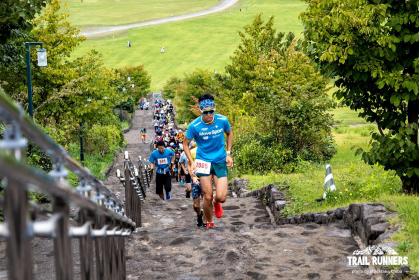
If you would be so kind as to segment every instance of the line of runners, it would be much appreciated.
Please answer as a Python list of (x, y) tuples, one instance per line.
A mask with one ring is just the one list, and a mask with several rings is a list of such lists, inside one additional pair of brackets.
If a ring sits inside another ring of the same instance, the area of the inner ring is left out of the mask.
[[(197, 216), (197, 227), (214, 228), (213, 214), (220, 219), (223, 214), (222, 204), (226, 201), (228, 181), (227, 182), (228, 167), (233, 167), (233, 160), (231, 156), (232, 141), (233, 137), (231, 126), (227, 118), (220, 114), (215, 113), (215, 106), (214, 97), (209, 94), (203, 94), (198, 101), (201, 115), (190, 123), (185, 134), (175, 128), (173, 106), (170, 101), (156, 99), (154, 105), (155, 149), (150, 155), (149, 160), (152, 169), (156, 169), (156, 193), (162, 199), (171, 200), (171, 176), (177, 178), (182, 186), (185, 182), (187, 199), (192, 195), (193, 201), (193, 208)], [(201, 207), (201, 200), (203, 200), (203, 211)]]

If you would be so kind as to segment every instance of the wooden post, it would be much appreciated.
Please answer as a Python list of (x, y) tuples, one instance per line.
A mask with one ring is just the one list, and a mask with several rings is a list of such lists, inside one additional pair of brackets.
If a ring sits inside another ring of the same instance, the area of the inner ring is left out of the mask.
[(54, 202), (53, 211), (62, 215), (59, 219), (56, 226), (56, 236), (54, 240), (55, 261), (56, 279), (61, 280), (69, 280), (73, 279), (72, 251), (71, 248), (71, 240), (69, 236), (69, 226), (68, 222), (69, 218), (69, 206), (67, 202), (60, 198), (55, 198)]
[[(97, 280), (108, 279), (106, 278), (105, 277), (105, 267), (106, 265), (104, 259), (105, 250), (104, 249), (106, 246), (106, 242), (105, 237), (96, 237), (95, 242), (95, 248), (96, 270), (96, 278)], [(105, 218), (101, 216), (97, 216), (96, 219), (95, 228), (97, 229), (101, 229), (105, 224)]]
[[(80, 260), (80, 271), (82, 280), (88, 280), (92, 279), (94, 274), (93, 261), (93, 241), (90, 230), (86, 236), (80, 238), (79, 244)], [(80, 225), (82, 225), (89, 221), (92, 221), (93, 217), (87, 210), (81, 209), (79, 213), (79, 219)]]
[(125, 211), (126, 215), (130, 218), (132, 218), (131, 205), (131, 195), (132, 197), (131, 189), (132, 189), (130, 177), (130, 171), (128, 168), (128, 166), (125, 166), (124, 172), (125, 180)]
[(28, 199), (26, 190), (11, 178), (8, 178), (4, 196), (4, 201), (5, 205), (4, 214), (5, 219), (8, 229), (9, 235), (7, 239), (7, 254), (8, 260), (7, 264), (8, 268), (8, 279), (21, 280), (32, 279), (32, 255), (30, 238), (28, 231)]

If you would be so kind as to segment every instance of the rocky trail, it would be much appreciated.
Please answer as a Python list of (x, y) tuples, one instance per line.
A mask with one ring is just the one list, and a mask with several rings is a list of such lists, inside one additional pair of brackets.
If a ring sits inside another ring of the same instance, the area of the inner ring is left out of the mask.
[[(349, 231), (341, 222), (325, 225), (316, 224), (272, 226), (269, 216), (261, 202), (253, 197), (236, 198), (230, 197), (224, 205), (224, 217), (215, 220), (216, 228), (208, 230), (196, 227), (195, 214), (192, 208), (192, 199), (185, 198), (185, 190), (173, 181), (173, 199), (163, 202), (154, 192), (154, 183), (148, 191), (147, 197), (143, 204), (143, 225), (126, 241), (127, 255), (127, 279), (303, 279), (368, 279), (367, 275), (352, 274), (352, 268), (346, 266), (347, 257), (358, 248)], [(152, 112), (137, 110), (133, 122), (133, 127), (125, 136), (127, 143), (127, 149), (132, 159), (149, 156), (150, 144), (140, 144), (139, 129), (146, 126), (149, 141), (153, 140)], [(111, 174), (105, 184), (123, 198), (124, 190), (114, 174), (117, 168), (122, 168), (124, 154), (120, 154)]]
[[(147, 196), (142, 206), (142, 216), (143, 224), (125, 242), (127, 279), (175, 279), (179, 280), (224, 279), (369, 279), (369, 275), (352, 273), (352, 268), (346, 265), (347, 259), (358, 247), (349, 230), (340, 222), (323, 225), (312, 223), (297, 225), (273, 225), (265, 208), (257, 198), (251, 197), (235, 198), (230, 196), (224, 206), (224, 216), (220, 219), (215, 219), (216, 228), (208, 230), (196, 227), (196, 217), (192, 207), (192, 199), (185, 198), (185, 190), (174, 181), (172, 190), (173, 198), (168, 201), (163, 201), (156, 195), (153, 182), (147, 192)], [(132, 128), (124, 135), (127, 142), (126, 148), (132, 160), (136, 161), (138, 156), (147, 157), (150, 153), (150, 144), (142, 144), (139, 135), (140, 128), (147, 127), (149, 143), (153, 138), (152, 111), (136, 110)], [(52, 240), (36, 238), (32, 242), (34, 261), (34, 279), (55, 279), (54, 264), (54, 248)], [(124, 188), (115, 175), (117, 169), (123, 170), (123, 152), (117, 157), (108, 178), (104, 183), (124, 201)], [(74, 279), (80, 279), (79, 241), (73, 238), (72, 245)], [(7, 279), (5, 247), (5, 242), (0, 242), (0, 279)]]

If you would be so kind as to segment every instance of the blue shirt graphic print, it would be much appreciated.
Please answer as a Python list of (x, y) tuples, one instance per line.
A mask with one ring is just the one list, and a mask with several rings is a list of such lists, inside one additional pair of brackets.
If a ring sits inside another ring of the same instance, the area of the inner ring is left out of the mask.
[(197, 142), (197, 151), (196, 158), (209, 162), (214, 163), (220, 163), (225, 162), (226, 158), (225, 143), (225, 133), (229, 133), (231, 130), (231, 126), (228, 120), (225, 116), (219, 114), (215, 114), (213, 123), (207, 124), (203, 121), (201, 116), (197, 118), (189, 124), (186, 134), (186, 138), (190, 140), (193, 139)]
[(149, 158), (149, 162), (150, 162), (156, 165), (156, 173), (163, 174), (168, 173), (170, 170), (170, 166), (171, 160), (174, 155), (174, 151), (172, 149), (166, 148), (162, 154), (157, 150), (157, 149), (152, 152)]

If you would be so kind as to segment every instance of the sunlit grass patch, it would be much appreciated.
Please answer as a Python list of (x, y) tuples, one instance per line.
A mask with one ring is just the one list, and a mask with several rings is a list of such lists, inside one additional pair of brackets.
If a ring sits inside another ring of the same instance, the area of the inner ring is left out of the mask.
[(219, 2), (215, 0), (128, 0), (63, 0), (64, 10), (70, 14), (70, 20), (74, 25), (83, 26), (118, 25), (172, 16), (194, 12), (206, 9), (215, 5)]
[[(109, 66), (116, 68), (143, 64), (152, 77), (152, 90), (162, 89), (167, 80), (172, 76), (183, 77), (185, 73), (190, 73), (197, 68), (206, 69), (212, 71), (223, 72), (225, 66), (229, 63), (229, 59), (240, 42), (238, 32), (243, 30), (244, 26), (250, 24), (257, 14), (262, 13), (264, 20), (271, 16), (276, 17), (274, 22), (276, 31), (300, 33), (303, 28), (298, 16), (305, 9), (306, 5), (304, 1), (292, 0), (241, 0), (238, 4), (227, 10), (219, 13), (188, 20), (144, 28), (134, 29), (124, 33), (111, 35), (105, 38), (88, 40), (81, 45), (74, 54), (74, 58), (94, 48), (103, 54), (105, 63)], [(161, 47), (165, 47), (165, 54), (160, 53)], [(132, 48), (127, 47), (128, 39), (132, 44)]]

